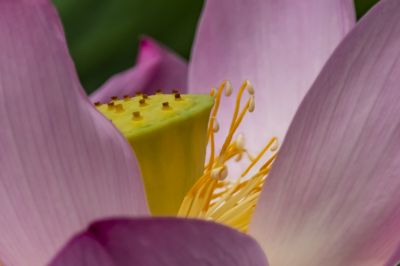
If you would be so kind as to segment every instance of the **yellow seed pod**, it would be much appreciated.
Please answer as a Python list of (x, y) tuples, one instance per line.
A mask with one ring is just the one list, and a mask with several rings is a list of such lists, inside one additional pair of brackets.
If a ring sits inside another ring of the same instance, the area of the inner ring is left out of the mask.
[(150, 210), (155, 215), (176, 215), (184, 196), (196, 181), (203, 173), (207, 140), (207, 129), (210, 112), (214, 102), (214, 97), (207, 95), (183, 95), (176, 93), (170, 94), (159, 93), (149, 96), (142, 94), (132, 97), (124, 96), (123, 99), (113, 98), (109, 104), (95, 104), (97, 109), (105, 116), (112, 121), (132, 146), (140, 165)]

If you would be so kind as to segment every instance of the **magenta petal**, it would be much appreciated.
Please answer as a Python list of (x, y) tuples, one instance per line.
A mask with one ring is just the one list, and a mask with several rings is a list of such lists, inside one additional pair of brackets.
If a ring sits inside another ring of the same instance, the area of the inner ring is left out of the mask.
[[(273, 135), (277, 136), (282, 139), (300, 102), (319, 72), (323, 65), (342, 38), (352, 27), (354, 23), (354, 11), (352, 1), (346, 0), (333, 0), (329, 1), (313, 0), (303, 1), (281, 0), (207, 0), (193, 50), (192, 58), (189, 68), (189, 89), (193, 92), (208, 92), (210, 88), (216, 86), (223, 80), (231, 80), (236, 89), (246, 78), (252, 82), (256, 90), (256, 111), (248, 117), (248, 121), (242, 131), (246, 133), (248, 144), (251, 150), (258, 152), (260, 143)], [(225, 115), (220, 118), (221, 129), (229, 127), (230, 120)], [(222, 106), (221, 115), (228, 112), (235, 100)]]
[(107, 266), (127, 266), (132, 265), (155, 266), (198, 266), (202, 265), (213, 266), (264, 266), (268, 265), (266, 258), (258, 244), (250, 237), (237, 231), (215, 223), (196, 220), (169, 218), (156, 218), (154, 219), (126, 219), (103, 221), (93, 224), (90, 228), (73, 239), (67, 245), (54, 260), (51, 266), (65, 266), (69, 265), (80, 266), (94, 265)]
[(287, 137), (265, 186), (255, 214), (251, 232), (268, 252), (269, 259), (272, 265), (358, 265), (369, 266), (384, 265), (395, 250), (399, 242), (400, 214), (400, 51), (400, 2), (396, 0), (386, 0), (379, 3), (356, 27), (343, 42), (330, 59), (301, 105), (288, 132)]
[(62, 29), (57, 14), (48, 1), (11, 1), (0, 1), (0, 174), (0, 260), (6, 265), (43, 265), (49, 261), (71, 235), (95, 219), (118, 215), (125, 215), (129, 216), (147, 213), (145, 197), (136, 160), (128, 144), (112, 125), (98, 113), (88, 100), (79, 83), (71, 60), (68, 54)]
[(133, 95), (137, 92), (142, 92), (152, 94), (160, 89), (165, 89), (169, 91), (173, 89), (177, 89), (182, 92), (186, 92), (187, 82), (187, 66), (186, 62), (174, 53), (163, 47), (150, 38), (147, 37), (142, 39), (140, 43), (138, 59), (136, 65), (132, 68), (122, 73), (116, 75), (112, 77), (101, 87), (90, 96), (91, 102), (108, 102), (112, 96), (117, 96), (122, 97), (125, 95)]
[(117, 266), (108, 252), (97, 240), (95, 236), (90, 233), (83, 233), (73, 239), (49, 265), (50, 266)]

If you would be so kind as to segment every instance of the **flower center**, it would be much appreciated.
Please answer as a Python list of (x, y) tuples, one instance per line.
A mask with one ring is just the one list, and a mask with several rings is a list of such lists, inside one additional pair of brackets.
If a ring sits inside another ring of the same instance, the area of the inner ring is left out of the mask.
[(147, 196), (147, 200), (152, 214), (157, 215), (176, 215), (180, 205), (185, 195), (202, 174), (207, 143), (207, 128), (210, 112), (214, 102), (214, 97), (207, 95), (182, 95), (176, 92), (172, 94), (159, 93), (149, 96), (140, 93), (134, 97), (126, 96), (121, 99), (114, 96), (108, 104), (95, 103), (97, 109), (113, 123), (125, 137), (131, 145), (135, 153), (139, 163)]
[[(216, 153), (214, 135), (219, 129), (219, 125), (216, 119), (222, 96), (224, 90), (226, 96), (230, 96), (232, 92), (232, 87), (228, 81), (221, 84), (217, 91), (212, 90), (211, 95), (215, 97), (215, 104), (212, 111), (208, 129), (208, 140), (210, 148), (210, 154), (209, 159), (204, 168), (203, 174), (186, 195), (178, 212), (178, 216), (206, 219), (215, 221), (232, 227), (244, 232), (248, 231), (247, 230), (264, 182), (275, 158), (278, 147), (278, 143), (275, 137), (271, 138), (266, 145), (257, 156), (251, 156), (244, 147), (244, 137), (240, 133), (234, 141), (233, 140), (236, 132), (243, 119), (248, 112), (253, 112), (255, 107), (254, 96), (254, 89), (249, 81), (245, 81), (240, 88), (237, 95), (236, 102), (229, 130), (221, 149), (219, 153)], [(243, 158), (243, 154), (247, 154), (249, 158), (250, 162), (247, 168), (232, 179), (227, 178), (229, 174), (227, 163), (233, 159), (238, 162)], [(241, 110), (241, 101), (246, 90), (249, 95), (249, 97)], [(258, 164), (262, 164), (255, 172), (253, 169)], [(267, 157), (263, 162), (262, 157)]]
[[(160, 93), (150, 96), (139, 94), (134, 97), (126, 96), (122, 99), (114, 96), (108, 104), (95, 103), (97, 110), (110, 119), (131, 144), (139, 163), (151, 212), (155, 215), (169, 215), (212, 220), (246, 232), (259, 197), (262, 187), (275, 159), (279, 143), (275, 137), (271, 138), (256, 156), (252, 156), (245, 148), (243, 135), (235, 133), (246, 115), (255, 110), (254, 89), (249, 81), (245, 81), (238, 91), (232, 118), (227, 135), (218, 153), (216, 149), (215, 135), (219, 130), (217, 115), (223, 95), (229, 96), (233, 93), (231, 84), (225, 80), (217, 89), (212, 89), (210, 95), (164, 94)], [(241, 173), (229, 173), (228, 166), (232, 163), (240, 161), (246, 156), (250, 161)], [(208, 160), (204, 166), (207, 143), (209, 148)], [(242, 105), (243, 95), (248, 95), (246, 102)]]

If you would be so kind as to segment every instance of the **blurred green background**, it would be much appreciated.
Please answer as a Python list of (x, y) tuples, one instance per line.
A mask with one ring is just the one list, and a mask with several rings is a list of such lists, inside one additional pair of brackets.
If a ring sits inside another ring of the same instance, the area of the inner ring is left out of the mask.
[[(143, 35), (149, 35), (172, 49), (187, 59), (189, 56), (197, 22), (202, 8), (203, 0), (53, 0), (59, 10), (65, 29), (71, 53), (78, 69), (79, 75), (83, 85), (89, 94), (113, 74), (132, 66), (135, 60), (139, 37)], [(355, 0), (357, 15), (359, 18), (375, 4), (378, 0)]]

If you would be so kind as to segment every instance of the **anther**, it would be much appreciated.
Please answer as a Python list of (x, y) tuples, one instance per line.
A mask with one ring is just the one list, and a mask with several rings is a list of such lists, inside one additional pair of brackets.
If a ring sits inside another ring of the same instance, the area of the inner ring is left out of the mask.
[(173, 94), (178, 94), (179, 92), (179, 91), (175, 89), (173, 90), (172, 91)]
[(136, 92), (135, 95), (137, 96), (141, 96), (143, 93), (139, 91), (140, 92)]
[(214, 120), (213, 125), (213, 131), (214, 133), (218, 132), (220, 128), (219, 124), (217, 120)]
[(170, 104), (169, 106), (169, 102), (163, 102), (162, 104), (162, 108), (163, 110), (167, 110), (171, 109)]
[(103, 104), (100, 102), (95, 102), (94, 105), (97, 106), (101, 106)]
[(211, 88), (210, 92), (210, 96), (215, 96), (216, 93), (216, 89), (215, 88)]
[(279, 143), (277, 139), (275, 139), (275, 141), (270, 148), (270, 151), (274, 152), (275, 151), (279, 148)]
[(143, 99), (139, 100), (139, 106), (141, 106), (142, 107), (147, 105), (146, 102), (146, 100), (142, 98)]
[(228, 170), (226, 166), (224, 165), (225, 166), (218, 167), (213, 169), (211, 173), (211, 177), (217, 180), (225, 180), (228, 175)]
[(175, 100), (182, 100), (181, 94), (179, 93), (175, 93), (174, 98), (175, 96)]
[(240, 153), (236, 155), (235, 160), (237, 162), (241, 161), (242, 157), (242, 153)]
[(111, 100), (118, 100), (118, 97), (117, 96), (113, 96), (112, 95)]
[(128, 95), (124, 95), (123, 97), (125, 101), (126, 101), (130, 100), (130, 96)]
[(249, 106), (249, 112), (253, 112), (255, 109), (255, 103), (254, 96), (251, 96)]
[(115, 106), (115, 111), (118, 113), (120, 113), (124, 111), (123, 105), (121, 104), (119, 104)]
[(110, 110), (114, 109), (115, 105), (114, 102), (111, 102), (106, 105), (108, 105), (108, 109)]
[(248, 92), (250, 95), (254, 95), (255, 93), (254, 87), (253, 86), (250, 81), (246, 80), (246, 88)]
[(229, 97), (232, 93), (233, 91), (232, 83), (230, 81), (226, 81), (225, 86), (226, 86), (225, 89), (225, 96)]
[(138, 121), (136, 120), (141, 120), (142, 118), (142, 117), (139, 111), (136, 111), (132, 113), (132, 116), (133, 120)]
[(148, 95), (146, 94), (142, 94), (142, 98), (144, 99), (148, 99)]
[(160, 89), (159, 88), (156, 92), (156, 94), (162, 94), (162, 90)]
[(239, 134), (237, 137), (235, 142), (236, 142), (237, 147), (241, 150), (243, 150), (245, 147), (245, 139), (243, 134)]

